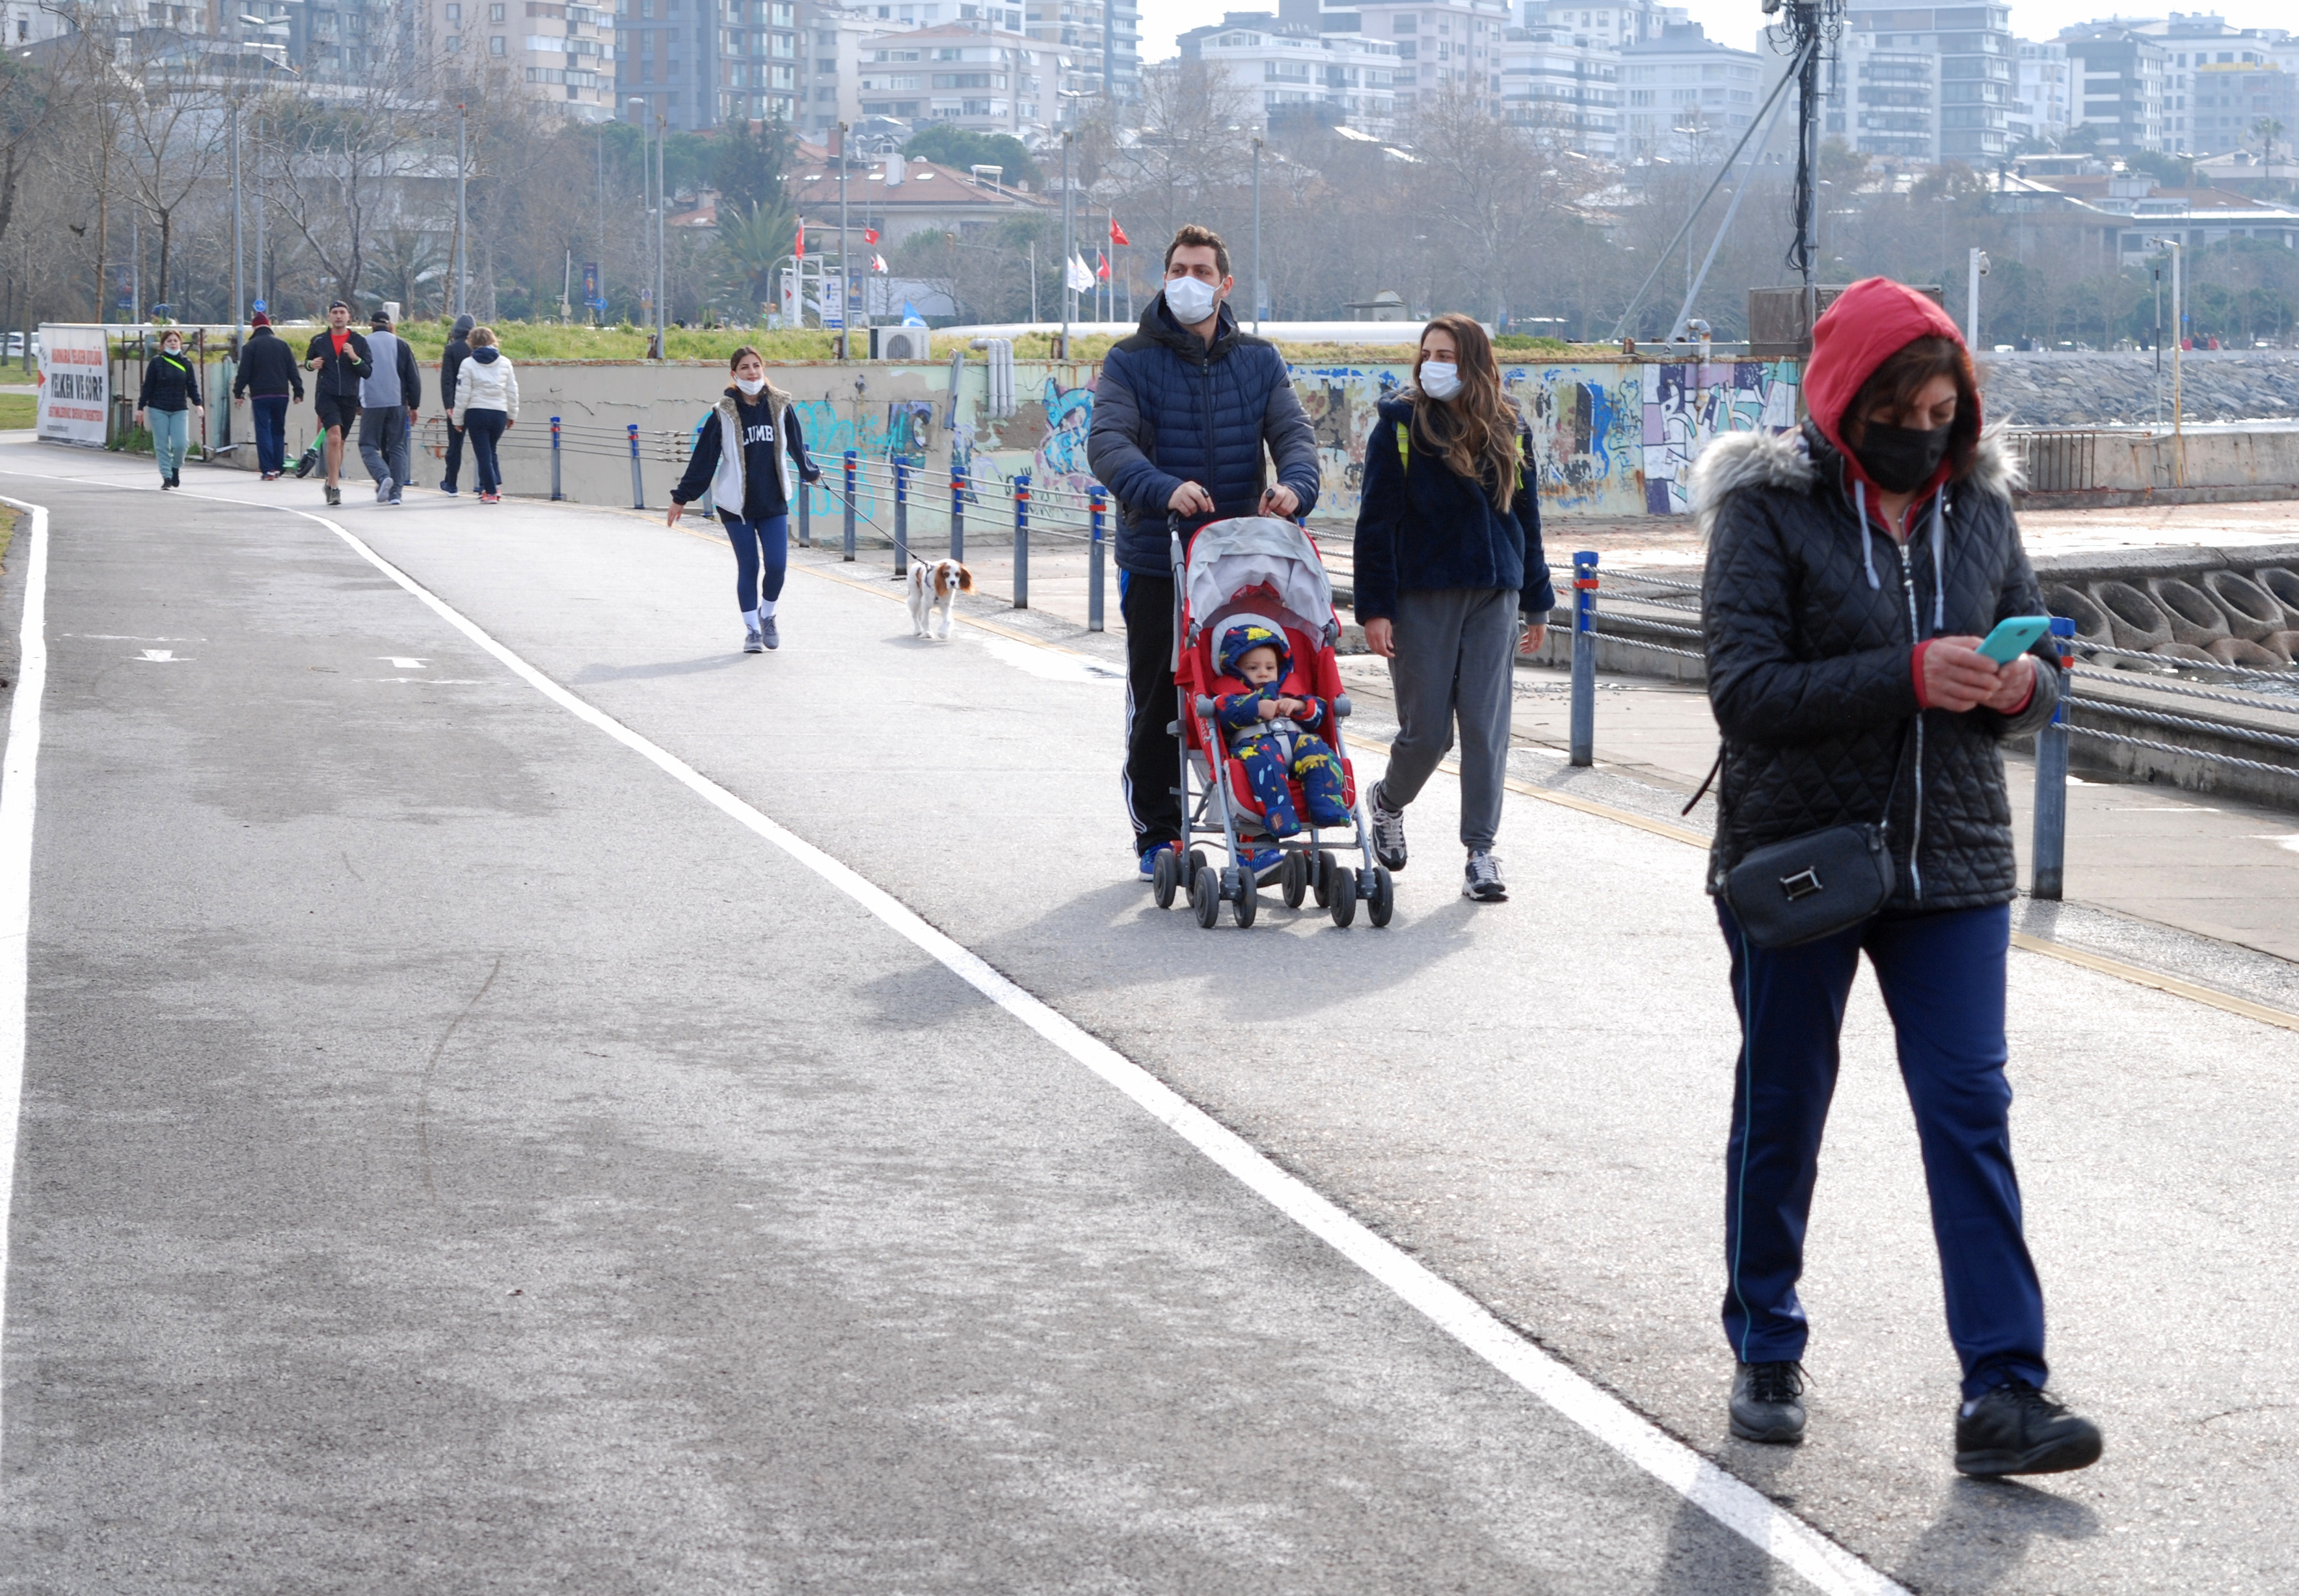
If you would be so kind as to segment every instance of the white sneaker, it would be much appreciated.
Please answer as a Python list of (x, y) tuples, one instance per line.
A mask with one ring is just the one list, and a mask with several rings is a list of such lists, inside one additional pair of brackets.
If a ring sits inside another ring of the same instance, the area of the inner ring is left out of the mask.
[(760, 632), (755, 626), (747, 630), (743, 650), (747, 654), (754, 654), (761, 652), (765, 646)]
[(1386, 807), (1383, 788), (1377, 783), (1372, 793), (1369, 806), (1376, 859), (1394, 873), (1405, 868), (1408, 857), (1401, 811)]
[(378, 504), (389, 503), (394, 484), (393, 479), (387, 473), (376, 484), (375, 495), (376, 500)]
[(1463, 896), (1478, 902), (1506, 902), (1507, 897), (1506, 888), (1501, 877), (1499, 863), (1490, 851), (1473, 851), (1469, 854), (1465, 867)]

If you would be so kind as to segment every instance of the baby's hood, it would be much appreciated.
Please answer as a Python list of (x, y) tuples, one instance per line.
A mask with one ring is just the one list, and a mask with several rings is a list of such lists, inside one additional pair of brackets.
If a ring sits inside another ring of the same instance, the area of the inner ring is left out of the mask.
[(1278, 654), (1279, 666), (1278, 682), (1282, 683), (1291, 669), (1290, 649), (1282, 632), (1265, 623), (1257, 621), (1239, 624), (1229, 628), (1224, 634), (1218, 653), (1218, 665), (1222, 674), (1243, 680), (1239, 674), (1239, 664), (1245, 654), (1257, 648), (1274, 647)]

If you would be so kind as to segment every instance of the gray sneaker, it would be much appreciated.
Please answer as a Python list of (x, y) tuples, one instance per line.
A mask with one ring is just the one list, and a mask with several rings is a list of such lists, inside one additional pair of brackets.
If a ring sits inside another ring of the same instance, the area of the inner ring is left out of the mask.
[(1407, 864), (1407, 852), (1401, 811), (1387, 807), (1383, 788), (1377, 783), (1371, 795), (1370, 811), (1375, 856), (1380, 864), (1394, 872), (1402, 871)]
[(759, 631), (756, 628), (747, 629), (743, 650), (746, 654), (755, 654), (762, 651), (765, 646)]
[(779, 635), (775, 616), (762, 616), (759, 621), (759, 634), (766, 649), (777, 649), (779, 643)]
[(1795, 1444), (1803, 1439), (1807, 1417), (1802, 1402), (1804, 1377), (1800, 1364), (1792, 1360), (1737, 1364), (1730, 1407), (1730, 1434), (1743, 1440), (1772, 1444)]
[(387, 473), (377, 483), (375, 492), (376, 502), (379, 504), (386, 504), (391, 501), (394, 485), (393, 478)]
[(1478, 851), (1468, 854), (1465, 868), (1464, 896), (1478, 902), (1506, 902), (1507, 892), (1500, 873), (1499, 863), (1489, 851)]

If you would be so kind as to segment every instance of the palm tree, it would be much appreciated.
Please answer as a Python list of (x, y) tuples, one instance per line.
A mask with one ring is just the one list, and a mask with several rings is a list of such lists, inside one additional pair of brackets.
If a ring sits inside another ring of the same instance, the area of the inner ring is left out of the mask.
[(792, 252), (796, 228), (796, 214), (786, 203), (755, 205), (745, 212), (720, 213), (712, 265), (720, 297), (751, 313), (775, 297), (774, 272), (778, 263)]

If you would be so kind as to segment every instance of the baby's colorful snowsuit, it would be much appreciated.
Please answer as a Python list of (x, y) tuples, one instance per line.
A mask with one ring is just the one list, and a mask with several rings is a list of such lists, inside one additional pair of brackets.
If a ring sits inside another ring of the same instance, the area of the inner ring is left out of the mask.
[[(1286, 694), (1282, 689), (1292, 665), (1283, 633), (1264, 623), (1248, 622), (1231, 627), (1223, 637), (1218, 660), (1223, 675), (1238, 677), (1241, 657), (1257, 648), (1274, 648), (1280, 666), (1276, 679), (1256, 690), (1219, 696), (1216, 700), (1216, 720), (1228, 736), (1232, 754), (1241, 762), (1272, 836), (1290, 836), (1300, 829), (1286, 780), (1288, 770), (1301, 785), (1314, 825), (1343, 826), (1351, 823), (1340, 762), (1329, 744), (1309, 732), (1323, 723), (1326, 712), (1322, 703), (1304, 693)], [(1307, 706), (1303, 716), (1265, 719), (1258, 714), (1261, 703), (1293, 695)]]

